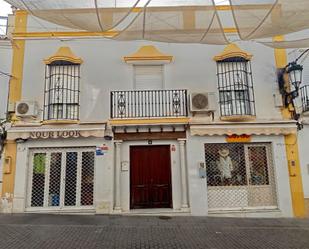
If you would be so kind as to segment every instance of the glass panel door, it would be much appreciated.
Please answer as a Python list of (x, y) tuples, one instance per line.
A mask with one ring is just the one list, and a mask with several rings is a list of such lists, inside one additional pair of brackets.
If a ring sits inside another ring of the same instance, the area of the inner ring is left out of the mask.
[(51, 148), (47, 148), (40, 150), (32, 150), (29, 170), (28, 201), (28, 208), (42, 208), (55, 210), (64, 208), (68, 209), (72, 208), (89, 206), (90, 208), (93, 204), (94, 178), (94, 168), (95, 158), (94, 149), (90, 148), (55, 149)]

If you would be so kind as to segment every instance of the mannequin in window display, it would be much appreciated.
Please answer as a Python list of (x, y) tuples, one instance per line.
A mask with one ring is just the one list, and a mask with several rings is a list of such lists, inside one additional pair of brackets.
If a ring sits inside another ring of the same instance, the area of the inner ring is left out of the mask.
[(218, 151), (219, 156), (219, 160), (217, 163), (218, 169), (219, 169), (221, 173), (222, 181), (223, 185), (230, 185), (232, 181), (232, 172), (234, 169), (232, 161), (230, 155), (230, 151), (227, 149), (222, 149)]

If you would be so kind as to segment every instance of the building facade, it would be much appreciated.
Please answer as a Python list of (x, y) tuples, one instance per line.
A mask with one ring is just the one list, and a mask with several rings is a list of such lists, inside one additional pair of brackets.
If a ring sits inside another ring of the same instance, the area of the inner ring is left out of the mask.
[[(2, 197), (2, 208), (4, 212), (64, 212), (119, 213), (161, 213), (203, 215), (220, 215), (250, 217), (304, 217), (304, 195), (297, 148), (297, 143), (290, 143), (297, 135), (296, 122), (290, 119), (284, 108), (278, 88), (276, 69), (286, 65), (286, 53), (249, 42), (219, 46), (188, 44), (168, 44), (142, 41), (126, 42), (115, 41), (98, 37), (106, 34), (92, 34), (68, 30), (64, 32), (45, 32), (34, 30), (36, 20), (24, 11), (16, 11), (14, 39), (18, 46), (13, 48), (13, 66), (10, 87), (10, 99), (11, 126), (7, 132)], [(230, 36), (234, 35), (230, 28)]]

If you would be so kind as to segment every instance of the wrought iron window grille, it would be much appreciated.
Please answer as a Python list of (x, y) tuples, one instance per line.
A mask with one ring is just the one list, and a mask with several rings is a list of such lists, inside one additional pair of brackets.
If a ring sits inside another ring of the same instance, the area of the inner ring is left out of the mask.
[(44, 108), (44, 120), (71, 120), (75, 121), (79, 120), (80, 96), (80, 65), (65, 61), (57, 61), (49, 65), (46, 65), (45, 80)]
[(219, 96), (219, 102), (221, 117), (236, 116), (254, 116), (256, 115), (254, 94), (252, 72), (251, 63), (250, 61), (240, 57), (233, 57), (217, 62), (217, 77)]
[(184, 117), (188, 116), (187, 103), (187, 90), (138, 90), (134, 91), (111, 91), (111, 118), (148, 118), (171, 117)]

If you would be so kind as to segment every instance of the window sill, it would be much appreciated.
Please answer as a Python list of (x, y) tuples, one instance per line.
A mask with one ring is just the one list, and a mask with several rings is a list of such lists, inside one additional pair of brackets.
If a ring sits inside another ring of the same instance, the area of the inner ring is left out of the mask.
[(81, 122), (77, 120), (46, 120), (45, 122), (44, 120), (42, 124), (45, 125), (56, 124), (54, 125), (67, 124), (78, 124)]
[(233, 122), (244, 121), (252, 121), (256, 120), (256, 116), (252, 115), (232, 115), (230, 116), (221, 116), (220, 119), (222, 121), (229, 121)]

